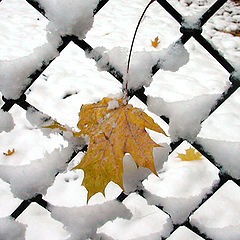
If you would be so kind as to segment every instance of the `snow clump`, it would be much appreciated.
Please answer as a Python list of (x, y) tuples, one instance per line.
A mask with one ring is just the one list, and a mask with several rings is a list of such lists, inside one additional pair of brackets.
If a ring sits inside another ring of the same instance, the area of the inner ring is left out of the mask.
[(115, 109), (119, 107), (119, 104), (117, 100), (113, 100), (109, 102), (108, 101), (108, 105), (107, 110), (111, 110)]
[(53, 183), (55, 179), (55, 175), (59, 172), (63, 172), (67, 167), (66, 161), (72, 152), (72, 148), (68, 147), (61, 150), (57, 149), (50, 154), (46, 153), (44, 158), (32, 161), (30, 164), (21, 166), (10, 166), (0, 165), (0, 178), (4, 181), (10, 184), (11, 190), (14, 196), (23, 200), (30, 199), (34, 197), (38, 194), (46, 194), (47, 190)]
[(218, 165), (219, 164), (223, 171), (227, 173), (233, 177), (233, 178), (240, 179), (240, 167), (239, 163), (240, 149), (240, 142), (230, 142), (211, 139), (197, 138), (197, 142), (199, 143), (204, 147), (205, 151), (209, 152), (214, 158), (214, 159)]
[(119, 218), (130, 219), (132, 216), (131, 212), (121, 203), (115, 200), (113, 200), (104, 203), (90, 206), (76, 207), (66, 207), (50, 206), (51, 215), (54, 219), (63, 223), (65, 228), (72, 235), (66, 240), (84, 240), (90, 238), (95, 240), (97, 229), (102, 226), (107, 222)]
[(0, 61), (0, 90), (6, 99), (18, 99), (28, 87), (32, 80), (28, 77), (37, 70), (40, 70), (44, 61), (45, 65), (46, 64), (53, 59), (59, 55), (57, 48), (61, 40), (60, 39), (55, 39), (56, 41), (50, 41), (39, 47), (34, 49), (34, 51), (30, 55), (19, 58), (12, 60), (4, 61)]
[(47, 17), (50, 21), (47, 28), (50, 32), (55, 33), (62, 36), (67, 35), (74, 35), (81, 39), (85, 38), (86, 34), (91, 28), (93, 24), (94, 19), (93, 14), (94, 9), (98, 6), (99, 0), (57, 0), (53, 1), (45, 0), (36, 0), (44, 9)]
[(148, 87), (152, 81), (152, 68), (157, 65), (159, 68), (167, 71), (171, 71), (175, 72), (189, 61), (189, 54), (185, 48), (182, 44), (176, 42), (172, 44), (167, 48), (160, 51), (156, 51), (150, 52), (145, 51), (133, 52), (131, 60), (128, 74), (126, 71), (127, 67), (127, 63), (129, 52), (129, 48), (116, 47), (110, 50), (108, 50), (103, 47), (98, 47), (93, 50), (89, 53), (87, 53), (87, 57), (97, 60), (97, 66), (99, 71), (105, 71), (109, 69), (109, 65), (113, 66), (117, 71), (123, 74), (124, 84), (123, 82), (124, 87), (128, 82), (128, 88), (131, 89), (136, 90), (144, 86)]
[[(137, 166), (130, 154), (126, 154), (124, 157), (124, 176), (123, 174), (124, 188), (125, 192), (129, 194), (130, 193), (143, 188), (142, 183), (142, 181), (148, 177), (152, 172), (147, 168), (141, 167), (137, 167)], [(164, 143), (160, 143), (161, 147), (154, 148), (153, 153), (156, 171), (160, 171), (162, 169), (163, 165), (167, 160), (168, 159), (168, 155), (171, 149), (168, 145)]]
[(160, 116), (167, 116), (170, 120), (169, 129), (169, 133), (172, 141), (177, 141), (180, 139), (185, 139), (190, 142), (194, 142), (197, 136), (201, 129), (201, 122), (206, 119), (212, 108), (215, 106), (216, 102), (220, 95), (216, 94), (212, 95), (202, 95), (186, 101), (182, 101), (170, 103), (166, 102), (161, 98), (153, 97), (148, 97), (148, 109), (154, 113)]
[(3, 217), (5, 218), (0, 218), (0, 240), (25, 240), (26, 225), (23, 224), (16, 221), (10, 217)]
[(0, 133), (4, 131), (6, 132), (10, 132), (14, 127), (15, 124), (14, 123), (12, 115), (8, 112), (6, 112), (1, 109), (0, 110)]
[(228, 181), (209, 199), (199, 208), (198, 208), (190, 218), (191, 225), (195, 226), (212, 239), (225, 240), (239, 240), (240, 238), (240, 189), (237, 184), (232, 181)]

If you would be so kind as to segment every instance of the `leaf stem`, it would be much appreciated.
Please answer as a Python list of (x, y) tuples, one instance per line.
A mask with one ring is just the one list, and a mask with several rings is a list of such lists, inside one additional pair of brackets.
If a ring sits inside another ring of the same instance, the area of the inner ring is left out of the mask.
[[(126, 78), (128, 78), (129, 69), (130, 67), (130, 63), (132, 52), (133, 47), (137, 32), (141, 22), (149, 6), (155, 1), (157, 0), (151, 0), (145, 8), (139, 20), (136, 28), (134, 34), (131, 45), (128, 59), (127, 68), (127, 74)], [(128, 79), (126, 79), (125, 94), (125, 98), (128, 103), (128, 96), (129, 98), (128, 94), (129, 90), (128, 89), (128, 81), (129, 83)]]

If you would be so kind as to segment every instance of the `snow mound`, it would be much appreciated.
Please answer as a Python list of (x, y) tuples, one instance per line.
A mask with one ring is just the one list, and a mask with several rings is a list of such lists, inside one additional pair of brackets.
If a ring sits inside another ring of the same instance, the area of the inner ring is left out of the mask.
[(194, 142), (197, 136), (201, 129), (201, 123), (208, 115), (213, 107), (215, 106), (216, 102), (220, 95), (216, 94), (212, 95), (202, 95), (186, 101), (182, 101), (170, 103), (166, 102), (161, 98), (153, 97), (148, 97), (148, 109), (154, 113), (160, 116), (167, 116), (170, 120), (169, 129), (169, 133), (172, 141), (177, 141), (180, 139), (188, 140), (190, 142)]
[(54, 219), (59, 221), (63, 223), (67, 231), (71, 234), (68, 240), (84, 240), (88, 238), (95, 238), (97, 229), (103, 225), (107, 222), (119, 218), (130, 219), (132, 216), (131, 212), (121, 203), (115, 200), (113, 200), (104, 203), (90, 206), (76, 207), (69, 208), (67, 207), (50, 206), (51, 215)]
[(191, 240), (189, 239), (194, 240), (205, 240), (202, 237), (198, 236), (198, 235), (187, 228), (183, 226), (182, 226), (178, 228), (171, 234), (171, 236), (166, 240)]
[(14, 121), (12, 115), (8, 112), (6, 112), (1, 109), (0, 110), (0, 133), (4, 131), (6, 132), (10, 132), (14, 127)]
[[(138, 168), (135, 163), (132, 157), (129, 154), (124, 156), (124, 174), (123, 178), (124, 182), (124, 188), (127, 193), (133, 192), (138, 189), (138, 190), (142, 189), (142, 181), (148, 177), (152, 172), (149, 169), (141, 167)], [(154, 155), (155, 165), (156, 170), (158, 171), (162, 169), (164, 162), (166, 162), (168, 158), (168, 154), (170, 151), (170, 147), (166, 144), (159, 144), (164, 147), (156, 148), (154, 148), (153, 155)]]
[(149, 205), (159, 205), (163, 206), (164, 211), (165, 211), (170, 215), (172, 220), (174, 224), (181, 224), (186, 221), (186, 220), (192, 211), (198, 207), (205, 195), (206, 194), (201, 194), (194, 196), (177, 198), (179, 197), (160, 197), (150, 193), (150, 192), (146, 191), (145, 193), (144, 191), (144, 196), (147, 200)]
[(156, 65), (160, 68), (167, 71), (172, 71), (174, 72), (187, 63), (189, 59), (189, 54), (183, 45), (179, 43), (174, 43), (167, 48), (160, 51), (149, 52), (145, 51), (134, 52), (132, 55), (129, 71), (130, 72), (126, 73), (129, 50), (128, 48), (116, 47), (110, 50), (100, 47), (95, 48), (94, 50), (87, 54), (87, 57), (97, 60), (97, 64), (98, 70), (103, 71), (107, 70), (110, 64), (118, 71), (123, 74), (123, 78), (125, 82), (124, 85), (128, 82), (128, 88), (136, 90), (144, 86), (148, 87), (152, 81), (152, 68)]
[(197, 141), (199, 143), (203, 146), (205, 151), (206, 151), (211, 155), (212, 155), (216, 163), (219, 164), (223, 171), (224, 171), (233, 177), (233, 178), (240, 179), (240, 166), (239, 162), (240, 148), (240, 143), (238, 142), (231, 142), (216, 140), (210, 139), (198, 138)]
[(10, 217), (3, 217), (5, 218), (0, 218), (0, 240), (25, 240), (25, 237), (26, 225), (23, 224), (16, 221)]
[(46, 29), (53, 33), (56, 33), (62, 36), (67, 35), (74, 35), (81, 39), (85, 38), (86, 34), (91, 28), (94, 20), (93, 16), (93, 12), (100, 0), (89, 0), (85, 1), (73, 0), (60, 0), (56, 1), (42, 0), (37, 0), (44, 9), (46, 13), (46, 17), (50, 20), (49, 24)]
[(6, 61), (0, 61), (0, 90), (6, 99), (18, 99), (21, 95), (26, 89), (32, 80), (28, 77), (37, 70), (41, 69), (43, 62), (47, 64), (50, 61), (59, 55), (57, 48), (61, 40), (60, 38), (55, 41), (48, 42), (39, 47), (34, 49), (33, 53), (23, 57), (12, 60)]
[(149, 206), (144, 198), (139, 195), (135, 193), (131, 193), (122, 203), (132, 212), (132, 219), (128, 220), (118, 218), (112, 222), (107, 222), (104, 226), (99, 229), (99, 232), (104, 233), (113, 238), (113, 239), (124, 240), (128, 239), (129, 240), (148, 240), (153, 236), (152, 240), (159, 239), (164, 236), (165, 237), (169, 235), (173, 228), (172, 223), (168, 215), (163, 212), (155, 206)]
[(55, 179), (55, 175), (59, 172), (61, 172), (65, 170), (67, 166), (66, 162), (72, 152), (72, 148), (70, 146), (59, 151), (58, 149), (54, 151), (50, 154), (46, 153), (44, 159), (34, 160), (31, 164), (20, 166), (8, 166), (0, 165), (0, 178), (4, 181), (10, 184), (11, 191), (15, 197), (25, 200), (30, 199), (39, 194), (46, 194), (47, 190), (53, 183)]
[(190, 217), (191, 224), (199, 228), (200, 231), (204, 233), (212, 239), (223, 240), (238, 240), (240, 237), (240, 190), (239, 186), (232, 181), (228, 181), (208, 200)]

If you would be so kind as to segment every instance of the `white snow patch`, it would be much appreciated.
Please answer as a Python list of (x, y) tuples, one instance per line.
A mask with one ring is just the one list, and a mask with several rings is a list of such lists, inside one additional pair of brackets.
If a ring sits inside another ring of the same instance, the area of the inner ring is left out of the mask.
[(240, 164), (239, 160), (240, 152), (240, 142), (231, 142), (215, 140), (211, 139), (197, 138), (197, 142), (200, 143), (209, 154), (212, 155), (217, 164), (219, 164), (223, 171), (224, 171), (233, 177), (233, 178), (240, 179)]
[(50, 137), (50, 134), (61, 134), (64, 139), (71, 143), (73, 148), (76, 150), (82, 149), (83, 146), (87, 144), (89, 140), (85, 138), (88, 138), (86, 137), (73, 137), (73, 129), (66, 125), (62, 125), (68, 131), (64, 131), (60, 129), (54, 128), (56, 129), (46, 128), (49, 126), (53, 124), (54, 124), (55, 120), (54, 120), (49, 116), (37, 110), (33, 107), (31, 107), (27, 109), (26, 114), (27, 120), (35, 127), (40, 128), (44, 136)]
[(119, 107), (119, 104), (117, 100), (113, 100), (109, 102), (108, 101), (108, 105), (107, 110), (110, 110), (115, 109)]
[(183, 19), (183, 21), (182, 26), (186, 28), (195, 29), (199, 29), (201, 27), (201, 23), (200, 18), (202, 14), (200, 15), (198, 12), (196, 15), (196, 13), (193, 15), (185, 16)]
[(158, 64), (159, 68), (164, 70), (166, 71), (170, 71), (175, 72), (179, 70), (179, 68), (183, 66), (188, 63), (189, 59), (189, 53), (181, 43), (176, 42), (176, 43), (171, 44), (169, 47), (160, 51), (159, 54), (155, 54), (157, 55), (159, 59)]
[(95, 59), (97, 62), (97, 66), (100, 71), (108, 70), (109, 64), (115, 68), (118, 71), (123, 74), (124, 86), (128, 83), (128, 89), (132, 89), (136, 90), (144, 86), (148, 87), (152, 81), (152, 67), (157, 64), (161, 69), (174, 72), (187, 63), (189, 59), (189, 54), (183, 45), (179, 43), (174, 43), (167, 48), (160, 51), (149, 52), (145, 51), (134, 52), (131, 58), (129, 71), (127, 74), (127, 63), (129, 52), (127, 48), (118, 47), (108, 50), (102, 47), (98, 47), (94, 49), (94, 50), (87, 54), (87, 57)]
[(144, 198), (135, 193), (131, 193), (122, 203), (132, 212), (133, 217), (129, 220), (121, 219), (117, 219), (112, 222), (109, 222), (99, 229), (99, 232), (104, 233), (108, 235), (114, 239), (122, 240), (131, 239), (131, 240), (136, 239), (147, 240), (152, 235), (154, 240), (158, 237), (157, 239), (161, 239), (162, 236), (168, 236), (172, 230), (172, 224), (170, 219), (168, 215), (161, 211), (155, 206), (149, 206)]
[(72, 152), (72, 147), (68, 147), (61, 150), (61, 151), (57, 149), (50, 154), (46, 153), (44, 158), (32, 161), (31, 164), (20, 166), (8, 166), (0, 165), (0, 178), (4, 181), (10, 184), (11, 191), (15, 197), (25, 200), (29, 199), (39, 194), (46, 194), (47, 190), (53, 183), (55, 179), (55, 175), (59, 172), (63, 172), (67, 166), (66, 162), (71, 154)]
[(47, 63), (54, 58), (59, 55), (57, 48), (60, 41), (60, 37), (57, 42), (50, 42), (43, 45), (39, 47), (34, 49), (34, 51), (30, 55), (19, 58), (13, 60), (5, 61), (0, 61), (0, 90), (6, 99), (18, 99), (21, 95), (26, 89), (29, 84), (30, 84), (31, 80), (29, 77), (34, 71), (41, 68), (43, 62)]
[(71, 234), (68, 240), (84, 240), (87, 238), (95, 238), (97, 229), (109, 221), (113, 221), (114, 219), (119, 218), (130, 219), (132, 216), (131, 212), (121, 203), (115, 200), (113, 200), (104, 203), (90, 206), (76, 207), (69, 208), (65, 207), (51, 206), (50, 208), (51, 212), (51, 216), (55, 219), (63, 223), (66, 230)]
[(23, 224), (16, 221), (10, 217), (3, 217), (5, 218), (0, 218), (0, 240), (25, 240), (26, 225)]
[[(148, 169), (143, 167), (137, 167), (131, 155), (127, 154), (124, 157), (124, 173), (123, 177), (124, 183), (124, 188), (127, 193), (133, 192), (138, 189), (138, 190), (142, 189), (142, 181), (148, 177), (152, 172)], [(159, 144), (164, 147), (154, 148), (153, 152), (156, 170), (158, 171), (162, 169), (164, 162), (166, 162), (168, 158), (168, 154), (170, 150), (170, 147), (166, 144), (161, 144), (163, 143)]]
[(186, 221), (186, 220), (192, 211), (198, 207), (205, 195), (204, 193), (197, 195), (189, 197), (160, 197), (151, 193), (145, 190), (144, 195), (144, 196), (147, 200), (148, 204), (153, 205), (158, 205), (163, 206), (163, 209), (170, 215), (172, 220), (174, 224), (181, 224)]
[(12, 115), (8, 112), (6, 112), (1, 109), (0, 110), (0, 133), (4, 131), (6, 132), (10, 132), (14, 127), (15, 126), (14, 121)]
[(181, 226), (175, 230), (167, 240), (204, 240), (204, 239), (184, 226)]
[(200, 231), (204, 233), (212, 239), (225, 240), (238, 240), (240, 237), (240, 189), (233, 181), (228, 181), (208, 200), (190, 217), (190, 221), (192, 225), (196, 226)]
[(46, 29), (53, 33), (56, 33), (62, 36), (67, 35), (74, 35), (81, 39), (85, 38), (87, 32), (91, 29), (94, 19), (93, 12), (100, 0), (89, 0), (85, 1), (73, 0), (58, 0), (53, 1), (45, 0), (37, 0), (44, 9), (47, 17), (50, 21)]
[(174, 103), (165, 102), (162, 98), (152, 97), (148, 97), (148, 109), (154, 113), (160, 116), (167, 116), (170, 120), (169, 129), (169, 133), (172, 141), (176, 141), (180, 139), (185, 139), (190, 142), (194, 142), (197, 136), (201, 129), (201, 122), (207, 117), (209, 113), (216, 103), (216, 102), (220, 95), (216, 94), (217, 95), (204, 95), (198, 96), (190, 100), (185, 101), (173, 102)]

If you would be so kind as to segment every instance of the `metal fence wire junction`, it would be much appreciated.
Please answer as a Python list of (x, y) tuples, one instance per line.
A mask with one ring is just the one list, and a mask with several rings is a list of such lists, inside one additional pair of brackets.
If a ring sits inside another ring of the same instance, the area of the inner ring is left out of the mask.
[[(228, 0), (218, 0), (199, 18), (200, 26), (194, 28), (188, 27), (183, 24), (184, 17), (166, 0), (157, 0), (158, 4), (168, 12), (180, 25), (181, 36), (178, 41), (185, 45), (192, 37), (200, 44), (228, 71), (230, 84), (227, 90), (222, 93), (213, 109), (210, 111), (209, 116), (231, 96), (240, 86), (240, 82), (234, 73), (236, 71), (234, 68), (202, 34), (202, 27)], [(7, 99), (3, 96), (4, 105), (0, 108), (4, 111), (7, 112), (16, 104), (24, 110), (31, 108), (33, 108), (38, 111), (35, 107), (28, 103), (25, 93), (29, 88), (50, 64), (54, 59), (47, 63), (47, 64), (43, 62), (40, 70), (34, 71), (28, 78), (32, 80), (22, 91), (21, 96), (17, 99)], [(37, 194), (34, 198), (22, 201), (15, 211), (11, 215), (12, 219), (17, 219), (32, 203), (36, 203), (42, 207), (50, 211), (48, 207), (49, 203), (45, 200), (41, 194)], [(62, 36), (62, 43), (57, 50), (59, 53), (68, 46), (69, 43), (72, 42), (82, 49), (85, 53), (90, 52), (94, 49), (84, 40), (80, 40), (75, 36)], [(221, 188), (223, 184), (230, 180), (239, 185), (240, 183), (239, 179), (235, 179), (229, 175), (220, 168), (219, 175), (220, 181), (213, 186), (212, 192), (207, 195), (201, 202), (197, 208), (201, 207), (210, 197), (214, 195), (217, 190)], [(199, 142), (195, 141), (191, 145), (196, 149), (213, 164), (218, 167), (212, 155), (208, 153)], [(186, 227), (200, 236), (207, 240), (211, 239), (204, 234), (195, 226), (191, 224), (189, 218), (191, 213), (181, 225)], [(109, 61), (106, 68), (109, 73), (116, 78), (119, 82), (123, 83), (123, 77), (122, 73), (116, 70)], [(145, 91), (144, 86), (138, 90), (131, 92), (131, 97), (135, 96), (145, 104), (147, 103), (147, 97), (144, 92)], [(29, 4), (45, 16), (45, 11), (38, 3), (33, 0), (26, 0)], [(110, 0), (100, 0), (98, 5), (94, 12), (96, 15)], [(186, 139), (182, 139), (170, 144), (171, 150), (170, 154)], [(116, 199), (121, 202), (129, 196), (122, 192)], [(65, 162), (70, 162), (79, 152), (75, 151)], [(157, 64), (152, 67), (152, 75), (154, 75), (159, 69)], [(145, 198), (145, 192), (142, 190), (136, 193)], [(165, 116), (160, 116), (165, 122), (169, 124), (169, 119)], [(173, 228), (172, 232), (176, 230), (179, 226), (178, 224), (173, 224)], [(160, 210), (166, 212), (161, 205), (156, 205)], [(86, 151), (87, 147), (86, 145), (81, 151)], [(94, 55), (92, 58), (96, 61), (99, 61), (99, 58), (94, 59)], [(192, 213), (196, 210), (195, 208)], [(166, 239), (166, 237), (161, 239)]]

